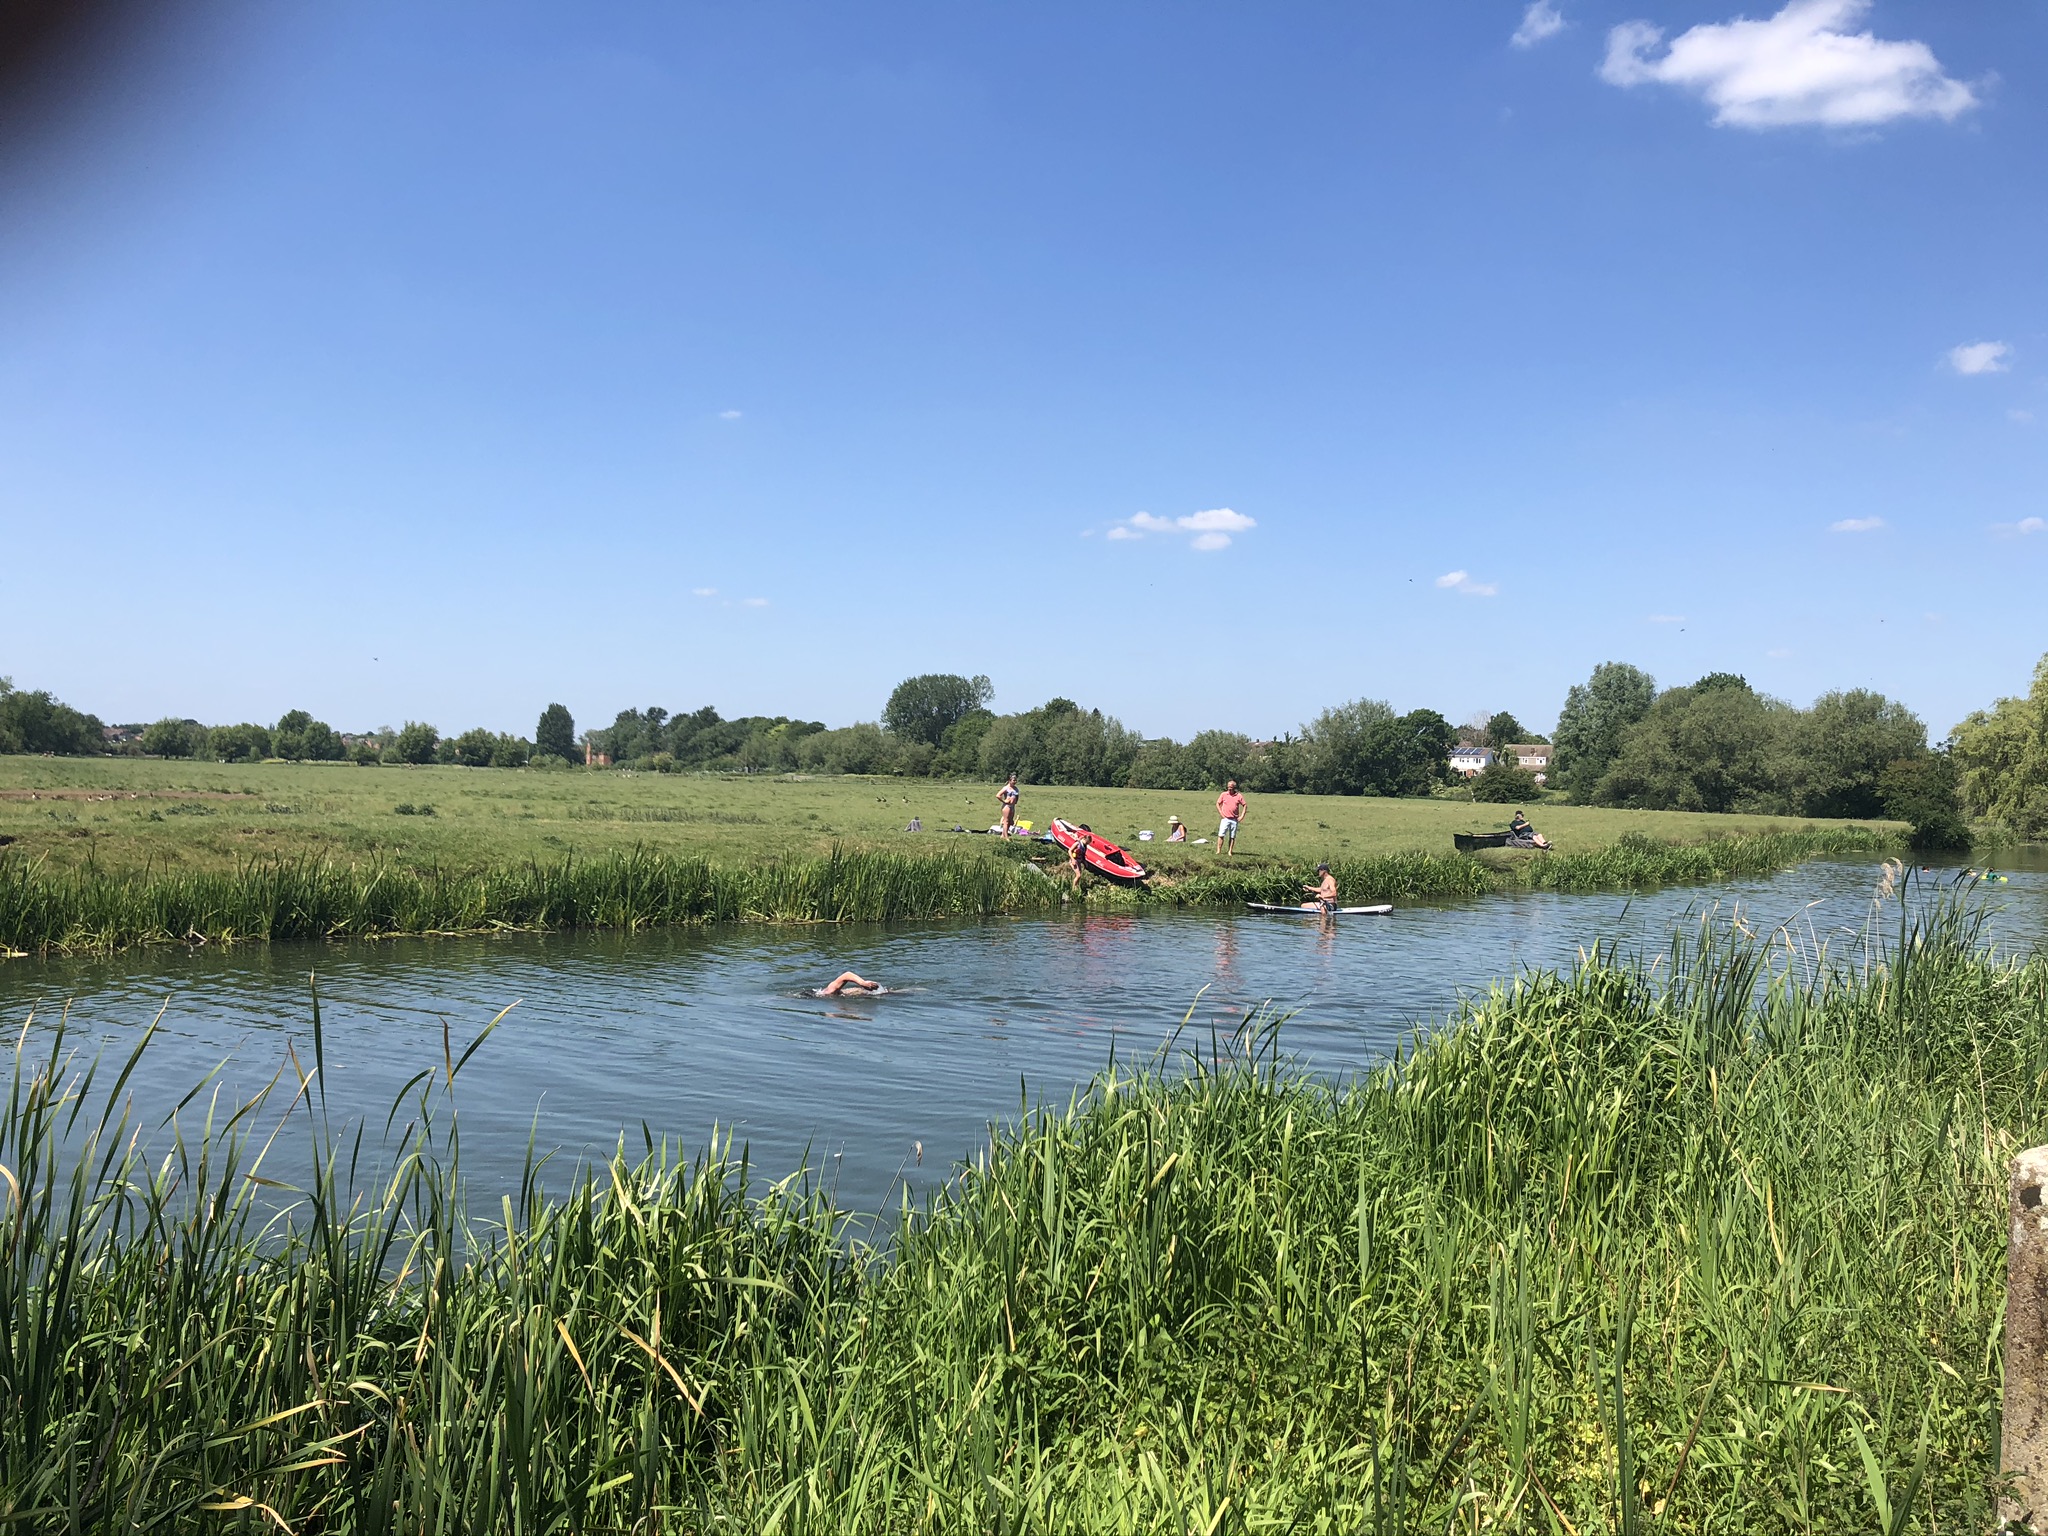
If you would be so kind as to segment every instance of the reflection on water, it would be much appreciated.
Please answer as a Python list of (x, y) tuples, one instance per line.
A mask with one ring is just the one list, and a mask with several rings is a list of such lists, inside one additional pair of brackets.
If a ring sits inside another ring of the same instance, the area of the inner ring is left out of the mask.
[[(1685, 913), (1739, 907), (1758, 928), (1796, 921), (1802, 934), (1850, 942), (1870, 920), (1876, 861), (1827, 861), (1767, 879), (1629, 895), (1520, 894), (1325, 923), (1300, 918), (1194, 914), (991, 920), (910, 926), (751, 928), (134, 953), (102, 960), (0, 965), (0, 1008), (11, 1021), (64, 1006), (85, 1036), (122, 1045), (163, 1008), (163, 1038), (138, 1086), (146, 1107), (160, 1112), (217, 1063), (234, 1088), (256, 1088), (310, 1035), (309, 972), (318, 974), (333, 1113), (383, 1118), (394, 1094), (418, 1070), (441, 1062), (444, 1021), (457, 1050), (509, 1002), (518, 1005), (461, 1075), (464, 1154), (472, 1178), (493, 1186), (515, 1180), (528, 1143), (580, 1152), (641, 1145), (641, 1129), (700, 1147), (716, 1124), (752, 1146), (756, 1166), (779, 1174), (806, 1159), (835, 1177), (843, 1201), (874, 1210), (901, 1176), (928, 1184), (978, 1145), (988, 1122), (1040, 1101), (1062, 1101), (1114, 1057), (1151, 1053), (1187, 1019), (1200, 1040), (1267, 1000), (1296, 1012), (1282, 1043), (1322, 1070), (1351, 1070), (1380, 1059), (1403, 1034), (1445, 1014), (1460, 994), (1524, 967), (1565, 967), (1594, 939), (1660, 950)], [(2028, 950), (2048, 943), (2048, 858), (2000, 859), (2011, 882), (1984, 889), (1999, 942)], [(808, 991), (849, 967), (902, 992), (820, 999)]]

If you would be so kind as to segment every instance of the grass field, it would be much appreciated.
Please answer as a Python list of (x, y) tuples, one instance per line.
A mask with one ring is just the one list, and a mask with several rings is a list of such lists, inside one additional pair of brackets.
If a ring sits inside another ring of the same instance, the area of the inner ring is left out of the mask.
[[(297, 764), (234, 765), (151, 760), (0, 757), (0, 832), (11, 848), (60, 869), (93, 864), (103, 871), (227, 871), (261, 858), (309, 858), (464, 873), (535, 860), (549, 863), (640, 849), (734, 865), (862, 847), (907, 853), (985, 841), (947, 835), (951, 826), (988, 827), (995, 818), (994, 786), (905, 779), (759, 777)], [(1294, 865), (1414, 852), (1449, 853), (1453, 831), (1503, 827), (1513, 807), (1439, 801), (1278, 795), (1253, 798), (1239, 854)], [(1133, 842), (1140, 828), (1164, 837), (1171, 812), (1190, 822), (1193, 836), (1214, 837), (1213, 793), (1026, 787), (1019, 815), (1042, 826), (1055, 814), (1087, 823), (1108, 838)], [(1631, 832), (1674, 843), (1829, 825), (1791, 818), (1626, 811), (1546, 805), (1530, 813), (1563, 852), (1597, 852)], [(1213, 847), (1145, 844), (1146, 861), (1169, 875), (1213, 861)], [(432, 806), (433, 815), (398, 814), (400, 806)], [(923, 834), (903, 830), (913, 817), (922, 818)]]
[(1648, 971), (1593, 953), (1571, 975), (1524, 975), (1478, 999), (1411, 1053), (1346, 1086), (1287, 1070), (1257, 1026), (1153, 1072), (1107, 1077), (1070, 1107), (1009, 1127), (880, 1250), (863, 1249), (813, 1186), (761, 1186), (729, 1144), (696, 1161), (640, 1141), (607, 1164), (466, 1197), (450, 1098), (467, 1054), (424, 1061), (383, 1154), (321, 1124), (319, 1026), (276, 1098), (303, 1093), (285, 1130), (320, 1172), (301, 1192), (258, 1182), (263, 1118), (197, 1097), (177, 1129), (132, 1125), (125, 1087), (148, 1053), (86, 1073), (47, 1025), (24, 1030), (0, 1131), (11, 1196), (0, 1200), (0, 1516), (12, 1529), (386, 1532), (1139, 1533), (1758, 1533), (1988, 1531), (1996, 1485), (2008, 1161), (2048, 1132), (2048, 962), (1992, 958), (1959, 907), (1914, 930), (1892, 909), (1890, 953), (1826, 955), (1694, 930)]

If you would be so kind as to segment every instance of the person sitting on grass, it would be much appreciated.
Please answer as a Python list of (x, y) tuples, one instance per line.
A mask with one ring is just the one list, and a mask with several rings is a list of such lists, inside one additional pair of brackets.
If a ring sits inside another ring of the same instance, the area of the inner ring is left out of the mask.
[(865, 993), (875, 993), (883, 990), (880, 983), (864, 979), (855, 972), (848, 969), (818, 991), (820, 997), (836, 997), (850, 991)]
[(1546, 849), (1551, 847), (1549, 840), (1535, 830), (1519, 808), (1509, 824), (1510, 846)]
[(1169, 833), (1165, 841), (1172, 843), (1185, 843), (1187, 839), (1187, 826), (1177, 815), (1171, 815), (1169, 819)]

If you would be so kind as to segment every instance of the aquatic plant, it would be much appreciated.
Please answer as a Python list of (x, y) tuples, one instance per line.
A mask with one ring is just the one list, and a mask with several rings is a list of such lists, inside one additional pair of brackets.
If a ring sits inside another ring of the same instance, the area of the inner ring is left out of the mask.
[[(1506, 980), (1376, 1073), (1338, 1084), (1292, 1069), (1270, 1018), (1106, 1074), (1069, 1104), (1003, 1127), (952, 1183), (872, 1245), (800, 1175), (765, 1187), (729, 1140), (691, 1162), (655, 1138), (548, 1186), (538, 1159), (496, 1203), (461, 1184), (456, 1093), (476, 1042), (424, 1070), (394, 1106), (395, 1142), (325, 1122), (321, 1023), (279, 1088), (239, 1107), (198, 1095), (154, 1138), (129, 1118), (127, 1089), (149, 1056), (79, 1062), (62, 1028), (23, 1029), (0, 1135), (0, 1518), (38, 1530), (1147, 1532), (1566, 1530), (1582, 1532), (1988, 1529), (1995, 1454), (2007, 1158), (2041, 1133), (2048, 1074), (2048, 962), (1988, 956), (1967, 911), (1899, 902), (1884, 945), (1851, 956), (1701, 927), (1649, 966), (1593, 951), (1571, 972)], [(283, 1188), (282, 1145), (312, 1174)]]
[[(1157, 881), (1142, 891), (1091, 884), (1076, 896), (1027, 860), (1034, 844), (905, 853), (858, 847), (742, 865), (647, 851), (458, 871), (380, 863), (344, 864), (311, 858), (254, 861), (236, 871), (104, 871), (92, 865), (63, 868), (0, 852), (0, 949), (41, 954), (103, 951), (150, 943), (205, 943), (658, 926), (714, 921), (888, 921), (1049, 911), (1071, 902), (1106, 908), (1238, 906), (1247, 901), (1296, 901), (1312, 866), (1245, 859)], [(1857, 827), (1672, 845), (1628, 837), (1602, 852), (1481, 860), (1416, 852), (1333, 861), (1347, 901), (1405, 901), (1477, 897), (1502, 888), (1535, 887), (1574, 890), (1639, 887), (1767, 872), (1819, 853), (1893, 847), (1895, 837)]]

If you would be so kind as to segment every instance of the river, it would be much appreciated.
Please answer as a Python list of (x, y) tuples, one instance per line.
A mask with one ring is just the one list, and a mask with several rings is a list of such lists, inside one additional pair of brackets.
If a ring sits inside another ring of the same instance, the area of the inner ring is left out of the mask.
[[(1344, 1073), (1379, 1061), (1404, 1036), (1445, 1016), (1461, 995), (1524, 968), (1567, 967), (1594, 940), (1659, 951), (1688, 916), (1739, 911), (1754, 928), (1790, 923), (1806, 944), (1856, 945), (1872, 919), (1877, 860), (1820, 860), (1768, 878), (1632, 894), (1517, 893), (1336, 921), (1199, 912), (1002, 919), (882, 926), (731, 926), (634, 934), (551, 935), (132, 952), (107, 958), (0, 963), (0, 1017), (48, 1026), (65, 1010), (83, 1048), (126, 1049), (161, 1009), (162, 1029), (135, 1084), (150, 1123), (217, 1065), (230, 1092), (261, 1086), (293, 1046), (310, 1065), (310, 977), (321, 998), (331, 1116), (381, 1125), (401, 1084), (443, 1061), (444, 1024), (457, 1053), (505, 1006), (517, 1004), (459, 1076), (464, 1164), (474, 1192), (512, 1187), (530, 1144), (576, 1156), (652, 1134), (698, 1150), (717, 1126), (750, 1147), (755, 1167), (774, 1177), (809, 1161), (848, 1209), (872, 1211), (940, 1180), (984, 1141), (988, 1123), (1039, 1102), (1061, 1102), (1112, 1059), (1154, 1053), (1188, 1017), (1188, 1039), (1204, 1043), (1261, 1004), (1292, 1012), (1282, 1047), (1317, 1070)], [(1976, 888), (1998, 943), (2022, 951), (2048, 946), (2048, 851), (1997, 859), (2009, 881)], [(887, 983), (888, 996), (821, 999), (809, 991), (847, 967)]]

